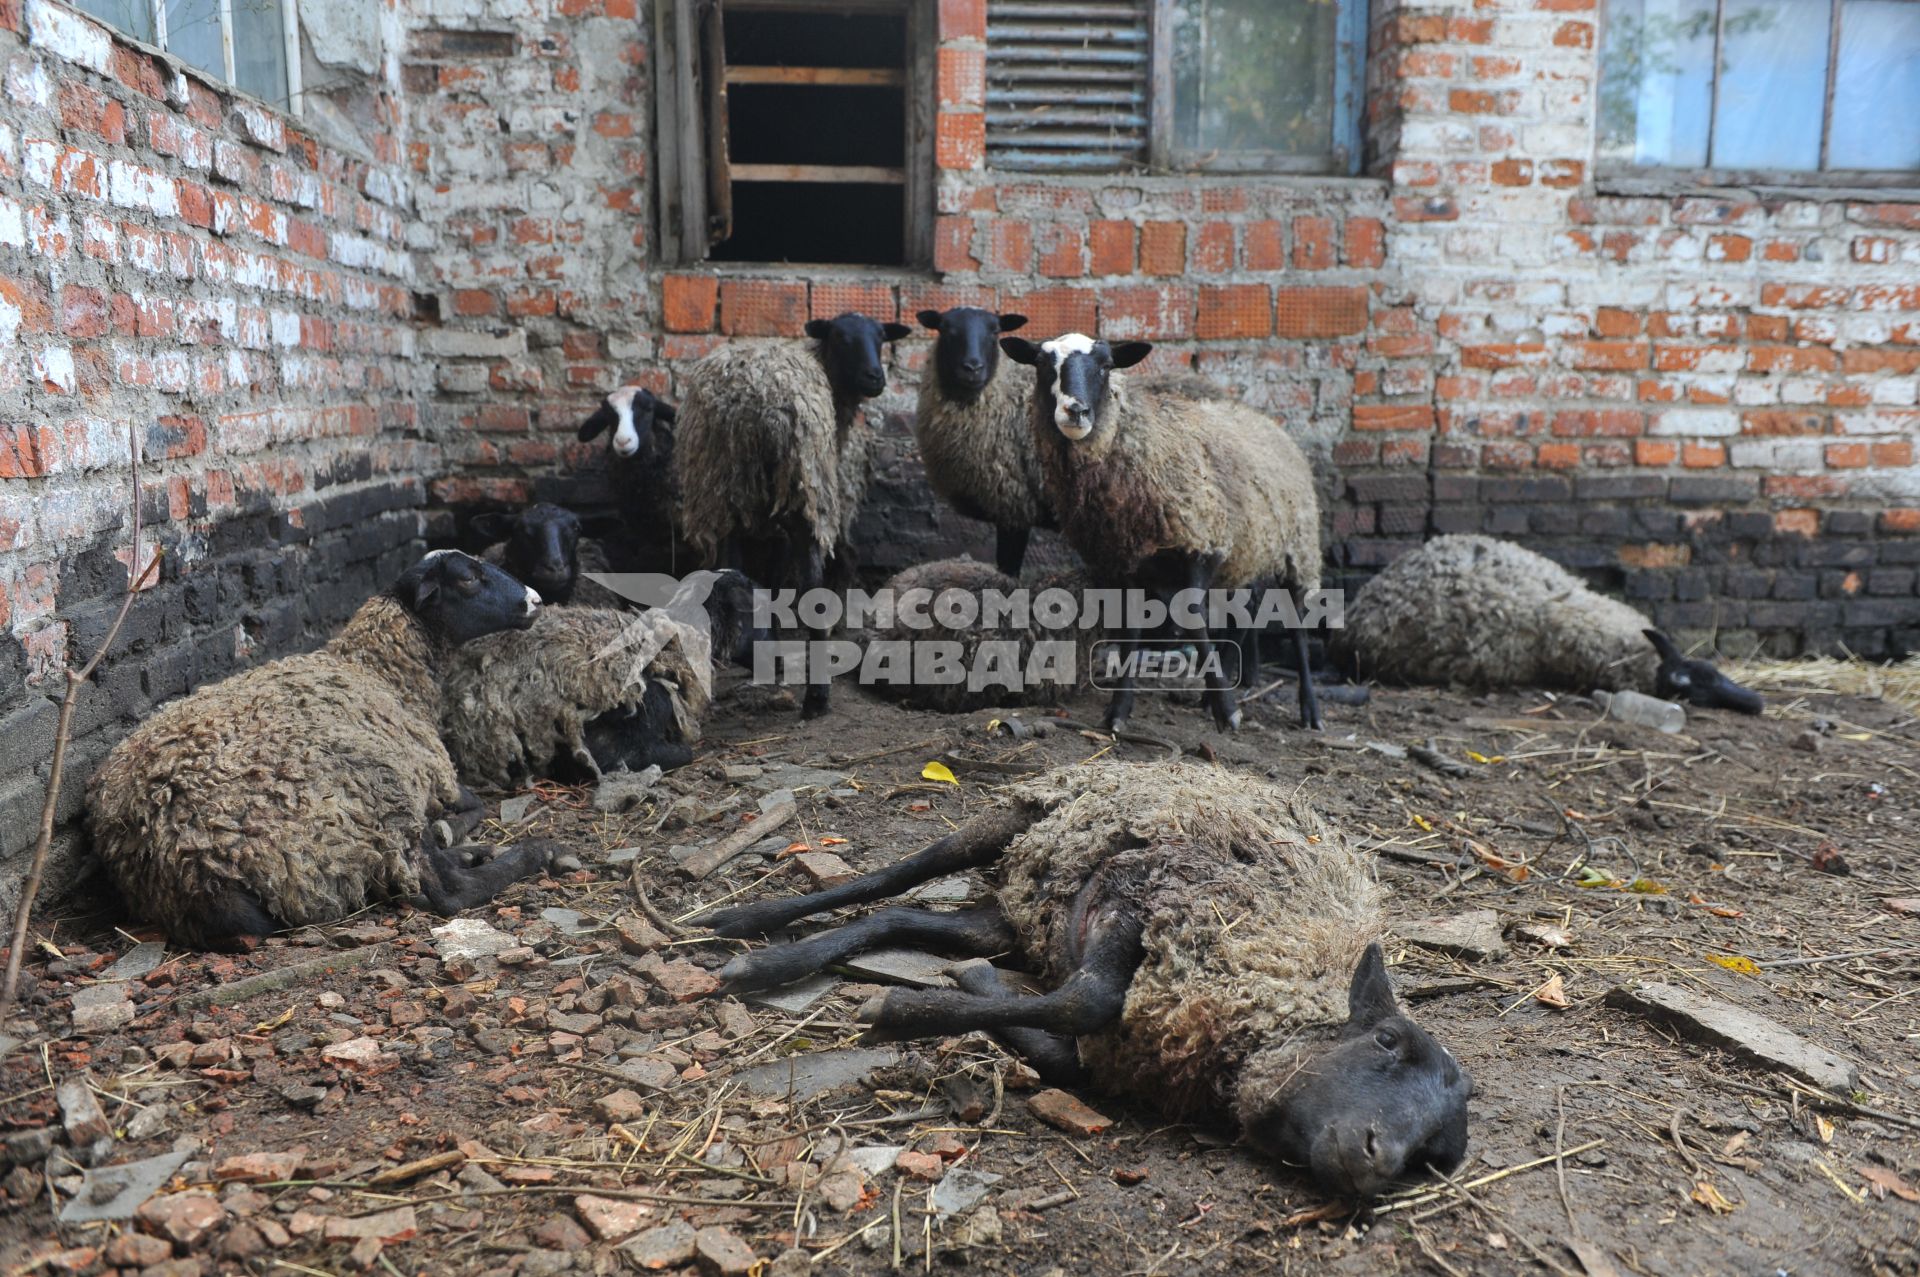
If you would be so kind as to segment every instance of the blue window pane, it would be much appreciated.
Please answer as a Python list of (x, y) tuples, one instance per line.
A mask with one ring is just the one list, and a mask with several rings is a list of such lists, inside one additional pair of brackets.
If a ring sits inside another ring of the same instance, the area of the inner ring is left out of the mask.
[(1336, 30), (1340, 6), (1333, 0), (1176, 0), (1170, 9), (1173, 77), (1173, 123), (1177, 148), (1193, 154), (1275, 154), (1312, 156), (1329, 152), (1334, 146), (1334, 62), (1339, 53)]
[(281, 0), (232, 0), (231, 9), (234, 26), (235, 74), (238, 87), (271, 103), (283, 106), (287, 105), (286, 49)]
[(1910, 0), (1844, 0), (1828, 165), (1840, 170), (1920, 170), (1920, 4)]
[(103, 21), (133, 37), (151, 44), (155, 37), (152, 10), (150, 0), (74, 0), (76, 8)]
[(225, 79), (226, 73), (220, 25), (220, 8), (218, 0), (166, 0), (166, 49), (181, 60), (218, 78)]
[(1645, 166), (1700, 167), (1707, 162), (1715, 8), (1714, 0), (1614, 0), (1609, 4), (1602, 55), (1602, 78), (1599, 107), (1601, 158)]
[(1726, 0), (1723, 19), (1721, 71), (1711, 162), (1714, 168), (1816, 170), (1820, 167), (1820, 150), (1831, 17), (1830, 0)]

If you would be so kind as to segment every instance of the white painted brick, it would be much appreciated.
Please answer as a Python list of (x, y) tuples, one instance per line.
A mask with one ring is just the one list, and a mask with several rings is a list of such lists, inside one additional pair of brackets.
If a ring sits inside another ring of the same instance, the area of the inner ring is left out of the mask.
[(1780, 380), (1769, 378), (1744, 378), (1735, 382), (1733, 389), (1733, 400), (1737, 405), (1755, 407), (1769, 406), (1779, 402)]
[(1740, 434), (1740, 421), (1737, 413), (1723, 408), (1667, 408), (1653, 415), (1649, 427), (1649, 434), (1664, 436), (1701, 437), (1728, 437)]
[(500, 329), (493, 332), (446, 328), (430, 330), (423, 334), (422, 343), (427, 355), (448, 358), (502, 358), (525, 353), (527, 349), (527, 334), (523, 328)]
[(301, 328), (300, 317), (297, 313), (277, 310), (271, 313), (270, 318), (272, 342), (278, 347), (291, 347), (299, 345)]
[(1735, 467), (1757, 467), (1777, 471), (1820, 471), (1824, 466), (1823, 445), (1820, 439), (1765, 439), (1735, 442), (1728, 445), (1728, 464)]
[(17, 105), (32, 108), (44, 108), (51, 103), (54, 82), (43, 64), (38, 60), (21, 57), (13, 60), (9, 67), (5, 83), (8, 96)]
[(0, 348), (10, 348), (16, 340), (23, 319), (22, 312), (17, 308), (0, 297)]
[(254, 142), (277, 152), (286, 150), (285, 126), (278, 115), (254, 103), (242, 100), (236, 104), (236, 112), (248, 137)]
[(54, 173), (61, 150), (60, 144), (48, 139), (30, 138), (26, 141), (22, 165), (24, 176), (30, 181), (38, 185), (51, 188), (54, 183)]
[(1910, 406), (1916, 402), (1916, 379), (1912, 377), (1894, 377), (1872, 384), (1871, 397), (1873, 403), (1879, 405)]
[(46, 0), (28, 0), (26, 16), (27, 35), (30, 43), (103, 75), (111, 73), (112, 40), (107, 31), (63, 5)]
[(8, 196), (0, 195), (0, 246), (15, 247), (25, 247), (27, 242), (22, 205)]
[(71, 351), (68, 347), (48, 347), (32, 353), (32, 368), (35, 379), (66, 393), (72, 393), (76, 386), (75, 366)]

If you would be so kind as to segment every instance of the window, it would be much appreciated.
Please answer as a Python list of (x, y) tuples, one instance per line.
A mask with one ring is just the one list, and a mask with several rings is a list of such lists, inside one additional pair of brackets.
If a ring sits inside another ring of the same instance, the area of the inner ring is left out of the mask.
[(283, 109), (298, 111), (298, 36), (294, 0), (71, 0), (75, 7), (138, 40), (161, 49), (216, 78)]
[(1871, 184), (1898, 172), (1908, 182), (1920, 167), (1920, 0), (1609, 0), (1602, 54), (1599, 159), (1610, 168), (1706, 170), (1751, 178), (1824, 174)]
[(1358, 166), (1359, 95), (1365, 38), (1365, 0), (992, 0), (988, 12), (987, 148), (990, 167), (1016, 171), (1087, 171), (1354, 172)]
[(922, 0), (680, 0), (655, 7), (662, 252), (670, 260), (901, 265), (923, 260), (931, 226), (931, 5)]

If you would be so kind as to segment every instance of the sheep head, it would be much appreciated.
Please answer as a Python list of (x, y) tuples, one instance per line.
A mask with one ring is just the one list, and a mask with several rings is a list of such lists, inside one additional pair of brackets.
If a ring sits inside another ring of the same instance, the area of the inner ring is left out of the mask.
[(864, 315), (848, 311), (831, 320), (812, 319), (805, 326), (806, 336), (819, 342), (819, 354), (836, 399), (843, 401), (878, 397), (886, 388), (886, 371), (880, 348), (883, 343), (896, 341), (908, 336), (912, 329), (899, 323), (880, 323)]
[(474, 515), (470, 525), (473, 534), (488, 544), (506, 542), (500, 563), (517, 579), (535, 588), (548, 603), (565, 604), (571, 601), (579, 573), (579, 544), (583, 536), (608, 536), (619, 530), (618, 517), (582, 517), (557, 505), (541, 503), (513, 513), (491, 512)]
[(996, 338), (1026, 325), (1028, 317), (1015, 313), (998, 314), (977, 307), (955, 307), (945, 311), (921, 310), (917, 317), (922, 326), (937, 333), (933, 355), (934, 369), (943, 396), (962, 404), (974, 402), (994, 378), (1000, 353)]
[(589, 441), (603, 432), (610, 431), (609, 447), (615, 455), (634, 458), (652, 440), (658, 437), (663, 445), (671, 446), (672, 432), (666, 427), (676, 420), (677, 411), (674, 405), (656, 397), (642, 387), (630, 385), (617, 388), (606, 396), (597, 410), (581, 423), (576, 436), (581, 442)]
[(1002, 338), (1001, 349), (1014, 361), (1035, 368), (1035, 399), (1067, 440), (1079, 442), (1091, 437), (1101, 419), (1113, 371), (1139, 364), (1153, 348), (1149, 342), (1110, 343), (1077, 333), (1070, 333), (1037, 345), (1022, 338)]
[(435, 638), (453, 646), (499, 631), (530, 628), (541, 601), (538, 593), (495, 566), (456, 550), (436, 550), (430, 552), (398, 578), (388, 592)]

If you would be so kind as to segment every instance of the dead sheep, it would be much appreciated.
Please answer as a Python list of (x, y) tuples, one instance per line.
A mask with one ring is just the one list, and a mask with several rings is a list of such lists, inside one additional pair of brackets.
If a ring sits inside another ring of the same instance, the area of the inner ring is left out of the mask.
[(905, 944), (979, 957), (1017, 950), (1042, 977), (1044, 995), (1009, 994), (985, 961), (952, 969), (959, 990), (893, 989), (874, 996), (855, 1015), (881, 1037), (927, 1037), (996, 1030), (1052, 1080), (1072, 1083), (1083, 1069), (1099, 1087), (1158, 1106), (1173, 1120), (1229, 1120), (1254, 1149), (1307, 1170), (1323, 1189), (1364, 1199), (1428, 1165), (1450, 1172), (1465, 1155), (1471, 1080), (1445, 1049), (1398, 1010), (1382, 963), (1380, 892), (1363, 857), (1293, 790), (1212, 765), (1098, 762), (1060, 769), (1004, 788), (999, 806), (887, 868), (819, 893), (726, 909), (707, 923), (723, 938), (756, 937), (829, 909), (887, 898), (944, 874), (997, 864), (998, 905), (950, 913), (899, 905), (803, 939), (734, 958), (720, 973), (728, 992), (786, 985), (874, 947)]
[(1476, 534), (1442, 535), (1401, 556), (1366, 583), (1346, 605), (1344, 628), (1333, 630), (1330, 643), (1335, 659), (1362, 675), (1385, 681), (1482, 689), (1544, 687), (1577, 691), (1629, 689), (1703, 706), (1761, 713), (1762, 697), (1722, 676), (1709, 662), (1688, 659), (1635, 608), (1598, 593), (1550, 559), (1513, 543)]
[[(673, 459), (681, 531), (702, 563), (737, 568), (772, 590), (791, 585), (803, 592), (822, 586), (829, 561), (840, 553), (871, 479), (870, 429), (861, 404), (885, 391), (886, 373), (881, 346), (908, 335), (909, 328), (850, 313), (806, 323), (807, 340), (726, 345), (704, 358), (686, 374)], [(814, 671), (803, 700), (803, 717), (815, 717), (829, 708), (829, 685), (823, 670)]]
[(557, 505), (538, 503), (518, 511), (479, 513), (468, 525), (475, 536), (488, 545), (481, 557), (536, 590), (547, 604), (619, 609), (625, 606), (625, 599), (583, 573), (606, 573), (612, 570), (611, 558), (602, 537), (620, 534), (621, 521), (613, 518), (585, 519)]
[[(678, 502), (673, 469), (675, 406), (638, 385), (628, 384), (611, 391), (577, 429), (577, 437), (582, 443), (606, 435), (606, 467), (622, 526), (617, 530), (619, 562), (671, 570), (682, 562), (674, 515)], [(614, 529), (596, 533), (605, 540), (616, 537)]]
[[(1075, 569), (1016, 579), (990, 566), (964, 556), (917, 565), (895, 574), (883, 587), (896, 603), (894, 621), (867, 634), (867, 642), (950, 643), (957, 646), (957, 670), (975, 671), (986, 643), (1012, 644), (1002, 668), (1009, 673), (1025, 673), (1040, 643), (1069, 645), (1072, 665), (1056, 667), (1071, 678), (1041, 681), (1010, 689), (1000, 682), (971, 688), (968, 681), (923, 681), (917, 677), (872, 684), (874, 691), (909, 707), (944, 713), (969, 712), (985, 708), (1055, 705), (1071, 698), (1091, 670), (1091, 648), (1099, 633), (1083, 626), (1053, 628), (1043, 625), (1039, 615), (1029, 609), (1026, 623), (989, 623), (985, 610), (974, 611), (973, 624), (948, 624), (940, 599), (951, 592), (969, 596), (976, 609), (990, 591), (1007, 598), (1024, 589), (1031, 603), (1047, 590), (1064, 590), (1078, 599), (1085, 585), (1084, 575)], [(900, 612), (909, 602), (926, 624), (912, 624)]]
[[(1013, 360), (1036, 369), (1029, 422), (1050, 499), (1067, 542), (1080, 554), (1096, 587), (1168, 592), (1274, 586), (1291, 591), (1296, 604), (1319, 586), (1322, 562), (1319, 510), (1312, 471), (1301, 449), (1277, 422), (1233, 400), (1130, 387), (1119, 370), (1138, 364), (1153, 348), (1146, 342), (1113, 343), (1070, 333), (1042, 344), (1003, 337), (1001, 347)], [(1238, 727), (1242, 712), (1203, 628), (1195, 644), (1209, 683), (1203, 699), (1222, 731)], [(1308, 667), (1306, 630), (1294, 627), (1301, 725), (1319, 728), (1319, 709)], [(1105, 715), (1110, 728), (1124, 725), (1135, 703), (1132, 676), (1122, 676)]]
[(459, 787), (451, 758), (437, 735), (441, 677), (451, 652), (485, 635), (531, 625), (540, 597), (497, 568), (453, 550), (430, 553), (357, 611), (337, 636), (318, 651), (287, 657), (236, 675), (162, 706), (111, 751), (87, 787), (87, 822), (94, 847), (132, 911), (163, 926), (176, 943), (207, 946), (240, 943), (285, 927), (333, 922), (383, 899), (403, 899), (447, 915), (484, 903), (507, 884), (545, 869), (550, 847), (524, 843), (477, 867), (430, 835), (429, 826), (445, 814), (470, 830), (479, 817), (479, 802)]
[(741, 573), (691, 573), (668, 605), (643, 612), (573, 607), (544, 609), (529, 630), (489, 635), (461, 648), (452, 658), (441, 706), (441, 733), (462, 778), (472, 784), (505, 790), (537, 778), (585, 784), (616, 770), (673, 769), (689, 762), (709, 702), (714, 665), (738, 659), (752, 632), (752, 586)]

